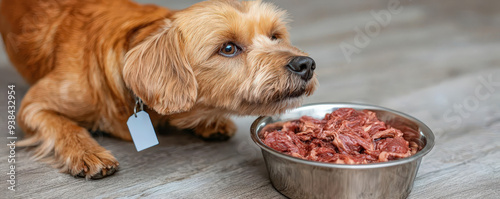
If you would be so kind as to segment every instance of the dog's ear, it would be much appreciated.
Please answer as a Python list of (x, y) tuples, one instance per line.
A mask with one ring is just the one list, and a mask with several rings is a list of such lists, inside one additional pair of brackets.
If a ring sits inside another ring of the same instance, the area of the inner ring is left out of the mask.
[(158, 33), (147, 38), (129, 51), (126, 55), (123, 71), (123, 75), (124, 81), (128, 87), (150, 107), (160, 114), (169, 114), (179, 112), (187, 111), (195, 104), (197, 97), (197, 83), (192, 69), (189, 62), (185, 56), (182, 36), (179, 30), (175, 27), (166, 27)]

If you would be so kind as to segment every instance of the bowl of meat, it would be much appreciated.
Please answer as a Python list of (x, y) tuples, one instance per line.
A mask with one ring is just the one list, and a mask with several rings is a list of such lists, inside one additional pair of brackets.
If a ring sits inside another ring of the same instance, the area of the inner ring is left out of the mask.
[(290, 198), (406, 198), (412, 190), (414, 181), (423, 156), (430, 152), (434, 144), (434, 136), (430, 128), (420, 121), (404, 113), (382, 107), (370, 105), (349, 103), (322, 103), (302, 106), (280, 115), (258, 117), (251, 126), (251, 136), (253, 140), (262, 150), (271, 183), (277, 191)]

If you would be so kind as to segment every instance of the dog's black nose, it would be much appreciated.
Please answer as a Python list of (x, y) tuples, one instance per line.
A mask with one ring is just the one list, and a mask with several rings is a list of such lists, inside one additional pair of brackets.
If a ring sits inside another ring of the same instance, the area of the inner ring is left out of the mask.
[(306, 81), (310, 80), (313, 76), (313, 72), (316, 66), (315, 67), (315, 62), (312, 58), (305, 56), (297, 56), (292, 59), (286, 67), (287, 67), (287, 69), (296, 74), (300, 76), (301, 78), (302, 79)]

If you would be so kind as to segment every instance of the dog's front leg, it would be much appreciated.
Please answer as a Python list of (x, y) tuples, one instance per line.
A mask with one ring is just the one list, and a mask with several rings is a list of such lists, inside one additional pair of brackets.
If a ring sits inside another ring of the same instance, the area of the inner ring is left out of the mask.
[(19, 143), (19, 146), (35, 146), (34, 154), (35, 158), (40, 159), (44, 158), (50, 161), (55, 167), (60, 168), (61, 172), (65, 172), (75, 176), (90, 178), (100, 178), (114, 173), (117, 169), (118, 163), (111, 153), (102, 147), (95, 141), (87, 130), (68, 117), (68, 112), (62, 111), (66, 108), (73, 107), (77, 104), (64, 104), (64, 95), (56, 92), (62, 84), (49, 79), (42, 79), (29, 90), (22, 101), (21, 107), (18, 116), (20, 125), (26, 134), (26, 138)]
[(232, 137), (235, 133), (237, 129), (235, 124), (229, 119), (227, 114), (222, 113), (217, 110), (205, 109), (201, 107), (196, 107), (191, 110), (192, 111), (172, 115), (168, 117), (170, 125), (174, 126), (181, 129), (192, 129), (196, 135), (200, 137), (205, 140), (216, 141), (220, 141), (227, 140)]

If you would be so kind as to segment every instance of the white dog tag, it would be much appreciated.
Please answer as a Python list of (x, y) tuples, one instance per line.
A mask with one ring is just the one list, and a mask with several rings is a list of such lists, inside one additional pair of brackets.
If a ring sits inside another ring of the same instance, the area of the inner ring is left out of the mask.
[(156, 145), (159, 143), (154, 129), (149, 116), (145, 111), (141, 111), (135, 114), (128, 118), (127, 124), (137, 151), (140, 151), (145, 149)]

